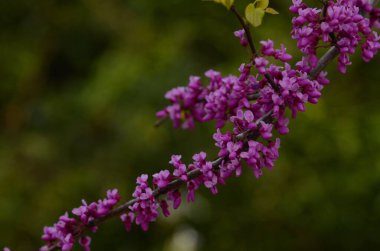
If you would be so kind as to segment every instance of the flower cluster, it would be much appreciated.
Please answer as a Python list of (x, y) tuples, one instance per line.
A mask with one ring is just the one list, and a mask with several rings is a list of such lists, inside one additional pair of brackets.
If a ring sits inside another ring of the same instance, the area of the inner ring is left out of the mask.
[(246, 37), (245, 30), (243, 29), (239, 30), (238, 30), (234, 32), (234, 36), (238, 38), (239, 38), (240, 44), (244, 47), (246, 47), (248, 45), (248, 41)]
[[(361, 45), (362, 51), (362, 58), (367, 62), (372, 59), (380, 48), (380, 38), (376, 32), (371, 29), (379, 26), (379, 9), (372, 6), (368, 0), (349, 0), (325, 1), (325, 5), (323, 9), (318, 9), (309, 7), (300, 0), (293, 0), (293, 5), (289, 10), (298, 15), (291, 20), (293, 24), (292, 37), (298, 41), (297, 46), (308, 58), (312, 66), (316, 65), (317, 61), (316, 50), (321, 42), (334, 44), (339, 49), (338, 68), (341, 73), (345, 73), (347, 65), (351, 65), (350, 56), (356, 51), (357, 47)], [(362, 13), (370, 15), (366, 18)]]
[[(97, 202), (87, 203), (83, 199), (82, 206), (73, 209), (72, 212), (76, 217), (74, 218), (69, 216), (67, 212), (59, 218), (59, 221), (50, 227), (44, 227), (42, 238), (47, 244), (40, 249), (41, 251), (50, 250), (50, 247), (54, 245), (64, 251), (71, 250), (76, 241), (77, 237), (81, 235), (84, 231), (88, 229), (93, 232), (96, 232), (97, 228), (96, 226), (91, 224), (94, 220), (104, 218), (120, 200), (120, 196), (117, 189), (107, 190), (107, 197), (104, 199)], [(79, 243), (83, 246), (85, 250), (89, 250), (89, 246), (91, 241), (90, 237), (84, 236), (79, 239)]]
[[(164, 170), (152, 175), (153, 179), (153, 187), (150, 187), (148, 181), (149, 177), (146, 173), (137, 178), (137, 185), (133, 194), (135, 199), (133, 205), (129, 206), (129, 212), (121, 214), (121, 219), (128, 231), (131, 229), (132, 222), (140, 225), (143, 230), (148, 231), (149, 223), (155, 221), (159, 214), (158, 209), (161, 208), (162, 213), (165, 217), (170, 215), (169, 206), (171, 203), (173, 210), (179, 207), (181, 203), (181, 193), (178, 189), (174, 189), (167, 192), (166, 196), (158, 196), (158, 191), (165, 189), (175, 181), (179, 181), (187, 184), (188, 191), (188, 201), (195, 201), (195, 191), (199, 188), (201, 184), (210, 189), (213, 193), (217, 193), (216, 185), (218, 184), (219, 178), (218, 173), (213, 163), (206, 160), (206, 153), (203, 152), (193, 155), (193, 162), (187, 166), (181, 161), (181, 155), (173, 155), (169, 163), (174, 167), (172, 172)], [(192, 172), (197, 173), (197, 177), (189, 177)]]
[(253, 170), (256, 177), (258, 178), (262, 175), (262, 171), (263, 167), (273, 168), (274, 162), (279, 156), (278, 150), (280, 145), (280, 140), (278, 137), (275, 142), (271, 142), (268, 146), (266, 146), (259, 142), (251, 140), (252, 141), (248, 141), (248, 149), (240, 154), (241, 158), (244, 159)]
[(235, 112), (237, 108), (243, 102), (247, 101), (247, 96), (255, 93), (259, 87), (255, 77), (248, 75), (252, 66), (243, 64), (240, 68), (240, 77), (232, 76), (222, 77), (219, 72), (212, 70), (206, 71), (205, 76), (209, 79), (209, 83), (206, 88), (201, 85), (200, 77), (191, 77), (188, 86), (175, 88), (169, 91), (165, 96), (172, 104), (157, 113), (157, 118), (162, 119), (169, 117), (172, 121), (175, 128), (181, 126), (186, 129), (194, 127), (194, 121), (203, 122), (215, 120), (218, 128), (223, 127), (229, 116)]
[[(141, 226), (144, 231), (148, 230), (149, 223), (153, 221), (157, 218), (158, 214), (158, 210), (159, 206), (153, 194), (153, 190), (149, 187), (148, 180), (148, 174), (144, 174), (137, 178), (137, 185), (133, 194), (133, 197), (137, 200), (133, 205), (129, 207), (130, 211), (134, 214), (124, 214), (120, 216), (126, 226), (127, 230), (129, 227), (129, 225), (132, 220), (135, 220), (136, 224)], [(128, 218), (132, 216), (134, 218)]]
[[(191, 77), (189, 85), (185, 87), (174, 88), (165, 95), (173, 103), (157, 113), (158, 118), (162, 119), (168, 117), (172, 119), (174, 127), (190, 128), (194, 127), (194, 121), (205, 122), (215, 119), (217, 128), (222, 128), (231, 118), (235, 120), (244, 109), (252, 112), (251, 128), (244, 128), (252, 130), (254, 118), (259, 118), (269, 111), (273, 111), (275, 121), (274, 126), (283, 134), (287, 133), (288, 120), (284, 115), (286, 106), (290, 108), (294, 118), (298, 111), (305, 111), (304, 104), (308, 102), (315, 104), (321, 95), (321, 89), (328, 83), (325, 72), (320, 73), (316, 80), (309, 79), (308, 74), (312, 67), (306, 57), (296, 64), (296, 69), (292, 69), (288, 63), (293, 57), (286, 52), (286, 48), (281, 44), (281, 49), (275, 49), (272, 40), (261, 42), (262, 46), (261, 50), (262, 55), (255, 58), (253, 64), (242, 64), (239, 69), (240, 75), (223, 77), (220, 73), (213, 70), (206, 71), (205, 75), (210, 81), (209, 85), (205, 87), (200, 86), (200, 77)], [(269, 58), (280, 61), (280, 66), (269, 62)], [(272, 126), (262, 123), (262, 130), (268, 130)], [(235, 130), (241, 130), (246, 125), (236, 125)], [(258, 75), (251, 74), (252, 68), (256, 68)], [(193, 94), (198, 93), (197, 99)], [(269, 138), (268, 134), (263, 138)], [(194, 84), (196, 79), (196, 89)]]
[(189, 83), (187, 87), (181, 87), (175, 88), (166, 93), (165, 98), (171, 101), (172, 105), (159, 112), (156, 114), (158, 118), (165, 118), (169, 116), (173, 122), (173, 126), (176, 128), (180, 126), (183, 121), (182, 128), (190, 128), (194, 127), (194, 120), (202, 121), (204, 116), (203, 106), (200, 100), (204, 100), (205, 96), (206, 96), (205, 89), (202, 87), (201, 82), (199, 77), (190, 77)]

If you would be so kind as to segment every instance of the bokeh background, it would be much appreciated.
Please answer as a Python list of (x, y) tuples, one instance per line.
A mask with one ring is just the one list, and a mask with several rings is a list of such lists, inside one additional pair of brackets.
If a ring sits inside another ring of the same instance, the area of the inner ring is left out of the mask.
[[(158, 129), (154, 128), (155, 112), (166, 104), (163, 94), (174, 86), (187, 84), (188, 75), (201, 75), (209, 68), (236, 74), (239, 64), (249, 59), (245, 51), (231, 33), (239, 27), (233, 15), (220, 6), (210, 2), (183, 0), (154, 1), (150, 0), (39, 0), (1, 0), (0, 8), (0, 246), (8, 246), (18, 251), (36, 250), (42, 243), (40, 239), (43, 226), (53, 224), (61, 214), (80, 204), (82, 198), (91, 201), (103, 197), (108, 188), (118, 187), (124, 199), (128, 198), (133, 189), (136, 175), (143, 173), (153, 173), (168, 166), (169, 156), (174, 153), (183, 155), (184, 161), (189, 161), (193, 153), (205, 150), (212, 156), (216, 153), (211, 136), (214, 131), (214, 124), (200, 125), (193, 131), (173, 130), (168, 122)], [(273, 171), (266, 171), (261, 180), (256, 180), (248, 168), (240, 179), (231, 179), (220, 191), (218, 196), (211, 196), (209, 191), (201, 189), (194, 204), (185, 203), (169, 218), (160, 218), (146, 234), (136, 227), (131, 233), (126, 233), (118, 219), (107, 221), (93, 237), (93, 250), (151, 250), (180, 251), (215, 250), (380, 250), (380, 70), (380, 56), (367, 65), (356, 54), (353, 64), (344, 76), (337, 74), (335, 62), (329, 67), (331, 82), (318, 105), (308, 106), (307, 111), (291, 123), (291, 133), (282, 139), (281, 156)], [(254, 30), (254, 40), (271, 38), (278, 44), (283, 42), (296, 57), (300, 57), (289, 35), (291, 16), (287, 9), (291, 1), (272, 1), (271, 5), (282, 14), (275, 16), (266, 16), (263, 26)], [(237, 0), (240, 10), (249, 2)]]

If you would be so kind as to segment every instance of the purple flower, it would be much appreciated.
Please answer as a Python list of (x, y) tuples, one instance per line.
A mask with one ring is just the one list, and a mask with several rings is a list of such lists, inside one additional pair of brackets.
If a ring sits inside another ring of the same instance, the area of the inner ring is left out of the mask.
[(172, 165), (173, 165), (174, 169), (173, 175), (176, 177), (177, 177), (184, 181), (187, 181), (188, 178), (187, 177), (186, 165), (182, 163), (180, 155), (172, 155), (171, 160), (169, 163)]
[(206, 154), (205, 152), (201, 152), (199, 153), (194, 155), (193, 157), (194, 163), (193, 162), (194, 168), (199, 169), (202, 173), (202, 180), (204, 185), (211, 190), (213, 194), (217, 193), (217, 189), (216, 185), (218, 184), (218, 176), (214, 170), (213, 171), (213, 167), (212, 162), (206, 161)]
[(246, 47), (248, 45), (248, 41), (245, 34), (245, 30), (243, 29), (239, 30), (238, 30), (234, 32), (234, 36), (238, 38), (239, 38), (240, 42), (240, 44), (244, 47)]
[(272, 130), (273, 126), (272, 124), (268, 124), (262, 121), (261, 120), (261, 125), (259, 130), (261, 135), (264, 139), (268, 140), (272, 138)]
[(242, 167), (241, 163), (240, 158), (237, 158), (226, 161), (223, 161), (220, 167), (221, 169), (220, 173), (221, 179), (225, 180), (226, 179), (230, 177), (234, 172), (237, 177), (239, 177), (242, 173)]
[(263, 165), (268, 168), (270, 169), (273, 168), (274, 164), (274, 163), (279, 157), (279, 152), (278, 152), (280, 145), (280, 140), (278, 137), (275, 142), (271, 142), (268, 146), (264, 146), (264, 147), (262, 150), (263, 159), (264, 159)]
[(284, 116), (285, 115), (281, 115), (278, 119), (275, 125), (276, 128), (279, 133), (283, 135), (288, 134), (289, 132), (288, 123), (289, 125), (289, 119)]
[(176, 209), (180, 206), (182, 200), (181, 199), (181, 192), (180, 194), (179, 190), (176, 190), (168, 192), (167, 196), (168, 200), (169, 200), (173, 202), (173, 208)]
[(83, 236), (85, 237), (81, 237), (79, 240), (79, 244), (83, 247), (85, 251), (90, 251), (91, 249), (90, 250), (91, 238), (88, 236)]
[[(153, 190), (149, 187), (148, 180), (148, 175), (144, 174), (137, 178), (136, 184), (137, 185), (133, 194), (133, 197), (138, 200), (132, 205), (129, 208), (131, 212), (134, 216), (134, 220), (136, 224), (141, 226), (144, 231), (148, 231), (149, 223), (155, 221), (158, 216), (158, 210), (157, 210), (159, 206), (157, 201), (153, 194)], [(124, 214), (121, 218), (127, 230), (130, 228), (130, 222), (131, 216), (128, 214)]]
[(232, 136), (230, 133), (222, 134), (219, 128), (217, 131), (213, 136), (214, 139), (216, 143), (215, 144), (220, 150), (218, 154), (219, 157), (223, 157), (227, 155), (228, 153), (227, 147), (227, 143), (231, 141), (232, 140)]
[(266, 56), (274, 56), (275, 54), (274, 44), (272, 40), (268, 40), (266, 41), (262, 41), (260, 42), (262, 46), (261, 48), (261, 52)]
[(272, 40), (268, 40), (266, 41), (262, 41), (260, 42), (262, 46), (261, 48), (261, 52), (266, 56), (272, 56), (277, 59), (283, 62), (286, 62), (292, 59), (292, 57), (290, 54), (286, 53), (286, 49), (284, 45), (281, 45), (281, 49), (274, 50), (274, 44)]
[(231, 116), (231, 121), (234, 125), (234, 133), (237, 134), (238, 134), (247, 130), (252, 130), (257, 128), (257, 126), (255, 122), (255, 118), (253, 112), (249, 110), (244, 111), (240, 109), (237, 111), (235, 116)]
[(265, 68), (266, 66), (269, 62), (265, 58), (261, 57), (256, 57), (254, 61), (255, 61), (255, 65), (257, 69), (260, 74), (265, 74), (266, 72), (266, 68)]
[(263, 148), (263, 145), (259, 142), (257, 142), (252, 140), (248, 142), (248, 150), (244, 152), (241, 152), (240, 157), (246, 161), (248, 165), (250, 165), (252, 168), (257, 179), (258, 178), (262, 175), (261, 167), (262, 168), (260, 164), (261, 156), (260, 154)]
[(243, 143), (241, 142), (228, 142), (227, 144), (228, 158), (231, 159), (236, 159), (239, 155), (242, 148)]
[(197, 183), (194, 181), (191, 181), (187, 182), (187, 201), (190, 202), (194, 202), (195, 200), (195, 192), (198, 187)]
[(369, 62), (374, 56), (378, 51), (380, 48), (380, 44), (379, 42), (380, 38), (378, 34), (374, 31), (373, 31), (371, 35), (369, 35), (367, 40), (362, 46), (363, 54), (362, 52), (362, 57), (365, 62)]
[(132, 223), (134, 222), (135, 216), (132, 212), (128, 212), (130, 213), (125, 213), (120, 216), (121, 221), (123, 222), (125, 227), (126, 231), (130, 231), (131, 229)]
[(170, 215), (169, 206), (166, 200), (161, 200), (160, 205), (160, 207), (164, 216), (167, 217)]
[(153, 183), (159, 188), (163, 188), (167, 186), (167, 185), (170, 181), (170, 172), (167, 170), (163, 170), (153, 175)]

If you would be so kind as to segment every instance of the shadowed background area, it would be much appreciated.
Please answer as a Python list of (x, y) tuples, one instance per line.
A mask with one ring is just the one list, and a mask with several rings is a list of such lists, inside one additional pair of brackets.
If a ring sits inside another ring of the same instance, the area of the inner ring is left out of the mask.
[[(0, 4), (0, 222), (0, 246), (8, 246), (17, 251), (36, 250), (42, 243), (40, 239), (43, 226), (53, 224), (61, 214), (79, 205), (82, 198), (91, 201), (104, 197), (107, 188), (118, 188), (124, 200), (128, 199), (134, 187), (135, 177), (142, 173), (153, 173), (166, 168), (171, 154), (181, 154), (187, 163), (195, 152), (203, 150), (215, 157), (216, 152), (211, 135), (215, 130), (213, 124), (198, 125), (193, 131), (173, 130), (168, 122), (157, 129), (153, 127), (156, 112), (166, 104), (163, 96), (167, 90), (178, 85), (186, 85), (189, 75), (201, 75), (209, 68), (236, 75), (239, 64), (248, 60), (248, 53), (231, 33), (240, 27), (235, 17), (221, 6), (209, 2), (182, 0), (151, 1), (104, 0), (61, 0), (19, 1), (3, 0)], [(353, 64), (344, 76), (336, 74), (336, 62), (329, 66), (331, 84), (325, 89), (319, 105), (307, 107), (307, 112), (290, 122), (291, 133), (282, 138), (281, 156), (273, 171), (266, 170), (261, 180), (256, 180), (249, 168), (245, 168), (241, 179), (232, 178), (214, 197), (205, 189), (199, 190), (195, 204), (185, 203), (168, 218), (161, 217), (146, 234), (136, 227), (128, 234), (118, 219), (107, 221), (93, 237), (93, 250), (163, 250), (167, 251), (230, 250), (375, 250), (380, 247), (380, 156), (379, 56), (367, 65), (356, 54)], [(273, 38), (277, 47), (283, 42), (298, 60), (299, 55), (289, 34), (291, 15), (287, 10), (291, 1), (271, 1), (271, 6), (281, 13), (276, 16), (267, 15), (262, 26), (254, 30), (254, 40)], [(240, 11), (249, 2), (236, 0)]]

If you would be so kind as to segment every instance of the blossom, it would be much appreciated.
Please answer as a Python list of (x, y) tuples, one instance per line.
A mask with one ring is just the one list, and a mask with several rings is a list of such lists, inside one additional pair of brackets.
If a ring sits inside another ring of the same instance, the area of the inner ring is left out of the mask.
[(176, 209), (180, 206), (181, 202), (182, 202), (181, 195), (180, 191), (177, 189), (173, 191), (169, 191), (167, 195), (167, 199), (173, 202), (173, 208)]
[(124, 228), (125, 226), (126, 231), (130, 231), (131, 229), (132, 223), (133, 223), (135, 219), (135, 215), (131, 212), (127, 212), (129, 213), (125, 213), (120, 216), (121, 221), (124, 223)]
[(132, 213), (134, 213), (134, 220), (137, 225), (140, 225), (143, 230), (147, 232), (150, 222), (155, 221), (158, 216), (158, 212), (159, 204), (154, 196), (153, 191), (149, 186), (148, 181), (148, 175), (144, 174), (137, 178), (136, 183), (137, 185), (133, 194), (132, 195), (136, 200), (129, 208)]
[(83, 236), (85, 237), (81, 237), (79, 240), (79, 244), (84, 248), (84, 251), (90, 251), (91, 238), (88, 236)]
[(239, 38), (240, 42), (240, 44), (244, 47), (246, 47), (248, 45), (248, 41), (245, 34), (245, 30), (243, 29), (239, 30), (238, 30), (234, 32), (234, 36), (238, 38)]
[(245, 131), (246, 130), (251, 130), (256, 129), (257, 126), (254, 119), (254, 115), (252, 111), (248, 110), (244, 111), (240, 109), (239, 109), (236, 114), (235, 116), (231, 116), (231, 121), (234, 125), (234, 133), (238, 134)]
[(160, 172), (153, 175), (153, 183), (159, 188), (163, 188), (167, 186), (167, 185), (170, 181), (170, 172), (167, 170), (161, 170)]
[(179, 155), (172, 155), (171, 160), (169, 163), (172, 165), (173, 165), (174, 169), (173, 175), (176, 177), (177, 177), (184, 181), (187, 181), (188, 177), (187, 179), (186, 165), (182, 163), (181, 158), (183, 157)]
[(213, 170), (213, 166), (211, 161), (206, 161), (206, 156), (207, 156), (205, 152), (201, 152), (199, 153), (194, 155), (193, 157), (194, 163), (194, 167), (198, 169), (202, 172), (202, 180), (205, 187), (210, 189), (211, 190), (213, 194), (217, 193), (217, 189), (216, 185), (218, 184), (218, 177), (217, 173)]
[(268, 140), (272, 138), (272, 130), (273, 126), (272, 124), (268, 124), (262, 121), (261, 120), (260, 125), (261, 125), (259, 130), (261, 135), (263, 138)]

